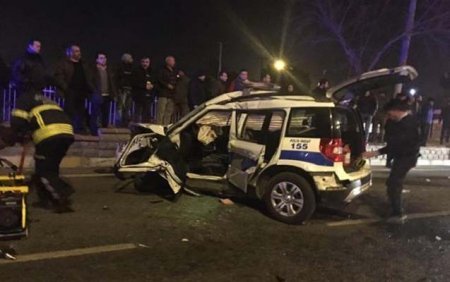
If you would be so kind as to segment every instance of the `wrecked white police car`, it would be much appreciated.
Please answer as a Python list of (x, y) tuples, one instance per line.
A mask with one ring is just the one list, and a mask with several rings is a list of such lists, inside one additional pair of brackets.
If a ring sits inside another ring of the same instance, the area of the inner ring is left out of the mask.
[[(275, 219), (291, 224), (299, 224), (311, 217), (318, 203), (332, 200), (347, 203), (371, 186), (371, 170), (369, 164), (359, 159), (365, 148), (363, 126), (358, 114), (354, 109), (338, 106), (337, 102), (347, 96), (348, 91), (354, 94), (363, 93), (368, 90), (413, 79), (418, 75), (412, 67), (405, 66), (392, 69), (384, 69), (370, 72), (345, 82), (330, 90), (326, 95), (332, 99), (318, 100), (309, 96), (285, 95), (276, 91), (245, 91), (226, 93), (211, 100), (198, 107), (176, 123), (166, 127), (148, 124), (137, 124), (131, 140), (121, 151), (115, 167), (117, 177), (124, 179), (130, 176), (150, 175), (163, 178), (176, 194), (184, 188), (194, 191), (224, 196), (237, 195), (247, 195), (263, 200), (268, 213)], [(146, 184), (150, 190), (153, 183)]]

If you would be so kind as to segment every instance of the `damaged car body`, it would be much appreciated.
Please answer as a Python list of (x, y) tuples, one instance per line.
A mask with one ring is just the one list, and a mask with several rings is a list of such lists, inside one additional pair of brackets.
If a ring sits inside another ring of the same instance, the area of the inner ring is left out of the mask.
[(268, 212), (274, 219), (291, 224), (299, 224), (310, 218), (318, 203), (337, 202), (348, 203), (371, 186), (371, 171), (369, 163), (361, 160), (360, 156), (365, 150), (363, 126), (358, 113), (353, 109), (336, 105), (341, 93), (350, 89), (359, 92), (369, 88), (414, 79), (418, 74), (412, 67), (404, 66), (393, 69), (384, 69), (367, 73), (339, 85), (328, 93), (329, 99), (317, 100), (310, 96), (290, 95), (268, 90), (247, 90), (223, 94), (203, 104), (174, 124), (167, 127), (145, 124), (136, 124), (132, 138), (120, 153), (115, 168), (116, 175), (121, 179), (151, 174), (162, 176), (176, 194), (184, 189), (223, 196), (240, 195), (255, 197), (263, 201)]

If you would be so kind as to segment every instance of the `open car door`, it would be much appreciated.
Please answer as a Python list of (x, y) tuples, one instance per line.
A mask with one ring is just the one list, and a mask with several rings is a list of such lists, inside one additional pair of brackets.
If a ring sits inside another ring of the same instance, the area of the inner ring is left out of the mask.
[(227, 173), (227, 177), (230, 183), (247, 193), (247, 187), (253, 175), (263, 166), (266, 161), (266, 140), (268, 124), (270, 122), (271, 114), (266, 112), (257, 112), (239, 113), (234, 120), (235, 124), (232, 124), (232, 131), (230, 135), (229, 150), (231, 154), (230, 157), (231, 158), (229, 167)]
[(417, 71), (412, 66), (400, 66), (395, 68), (389, 69), (385, 68), (364, 73), (358, 76), (345, 81), (331, 88), (327, 92), (327, 97), (331, 98), (339, 103), (346, 99), (350, 96), (355, 99), (359, 95), (363, 95), (367, 91), (401, 83), (406, 83), (415, 79), (418, 75)]

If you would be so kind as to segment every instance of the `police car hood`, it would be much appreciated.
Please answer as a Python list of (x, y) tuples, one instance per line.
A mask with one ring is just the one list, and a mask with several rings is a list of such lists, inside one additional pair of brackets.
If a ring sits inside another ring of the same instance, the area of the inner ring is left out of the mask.
[(335, 100), (340, 101), (348, 92), (352, 92), (355, 95), (363, 95), (367, 91), (401, 83), (407, 83), (417, 78), (418, 74), (416, 70), (411, 66), (406, 66), (408, 65), (389, 69), (385, 68), (364, 73), (343, 82), (331, 88), (327, 92), (327, 97), (332, 98)]

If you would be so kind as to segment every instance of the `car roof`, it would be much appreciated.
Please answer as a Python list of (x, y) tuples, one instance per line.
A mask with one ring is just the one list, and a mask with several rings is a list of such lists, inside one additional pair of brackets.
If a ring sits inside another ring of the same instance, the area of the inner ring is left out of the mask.
[(253, 104), (252, 102), (274, 108), (308, 105), (327, 106), (334, 106), (334, 104), (331, 100), (326, 98), (322, 99), (317, 99), (313, 97), (305, 95), (283, 94), (282, 92), (266, 90), (250, 90), (232, 92), (223, 94), (206, 102), (206, 106), (215, 105), (239, 104), (240, 103)]

